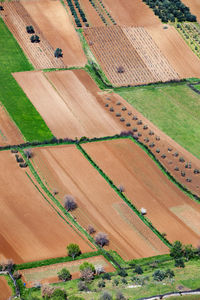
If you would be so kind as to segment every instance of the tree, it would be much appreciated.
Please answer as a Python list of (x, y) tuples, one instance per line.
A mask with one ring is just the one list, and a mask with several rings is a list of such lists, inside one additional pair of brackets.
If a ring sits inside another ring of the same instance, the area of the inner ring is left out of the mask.
[(125, 72), (124, 67), (123, 66), (119, 66), (117, 69), (117, 72), (120, 73), (120, 74)]
[(52, 294), (51, 299), (54, 300), (58, 300), (56, 299), (61, 300), (66, 300), (67, 298), (67, 294), (65, 290), (63, 289), (56, 289)]
[(92, 225), (88, 225), (88, 226), (87, 230), (89, 234), (94, 234), (96, 231)]
[(93, 264), (86, 262), (84, 262), (84, 263), (80, 265), (79, 269), (81, 270), (79, 271), (82, 271), (86, 269), (91, 269), (92, 272), (95, 273), (95, 268)]
[(96, 234), (95, 239), (96, 243), (102, 247), (109, 244), (109, 239), (106, 233), (100, 232)]
[(136, 272), (134, 273), (141, 274), (143, 273), (143, 268), (142, 270), (141, 266), (138, 265), (136, 266), (134, 271)]
[(170, 269), (167, 269), (165, 272), (165, 277), (167, 278), (171, 278), (175, 276), (174, 271)]
[(40, 41), (39, 36), (35, 35), (32, 35), (30, 39), (32, 43), (39, 43)]
[(26, 26), (26, 29), (27, 33), (32, 34), (36, 33), (35, 32), (34, 29), (32, 25), (28, 26)]
[(80, 254), (81, 254), (81, 251), (78, 245), (76, 244), (71, 243), (71, 245), (70, 243), (67, 247), (68, 252), (68, 256), (71, 256), (73, 259), (74, 261), (74, 258)]
[(188, 261), (193, 258), (195, 257), (195, 250), (191, 244), (189, 245), (185, 245), (184, 249), (183, 250), (183, 254), (187, 261)]
[(63, 57), (62, 49), (58, 48), (57, 48), (54, 53), (54, 55), (56, 58)]
[(183, 258), (178, 258), (176, 259), (175, 260), (175, 267), (177, 267), (184, 268), (185, 266)]
[(24, 150), (24, 153), (28, 160), (29, 159), (33, 156), (33, 154), (32, 149), (31, 148), (29, 149)]
[(102, 265), (96, 265), (95, 268), (95, 273), (98, 275), (102, 273), (105, 273), (104, 266)]
[(172, 248), (170, 250), (170, 256), (174, 258), (175, 259), (177, 259), (183, 257), (183, 246), (181, 242), (180, 241), (176, 241), (172, 244)]
[(154, 280), (159, 281), (160, 281), (164, 280), (165, 276), (165, 272), (162, 270), (156, 270), (153, 275)]
[(77, 204), (73, 196), (71, 195), (65, 195), (64, 198), (64, 206), (67, 211), (72, 211), (77, 208)]
[(50, 298), (55, 290), (55, 288), (47, 284), (46, 284), (42, 286), (41, 291), (41, 295), (44, 299), (46, 297)]
[(62, 268), (60, 272), (58, 272), (58, 278), (63, 281), (67, 281), (70, 280), (72, 276), (71, 275), (69, 271), (69, 270), (66, 269), (66, 268)]
[(82, 270), (81, 271), (81, 279), (87, 282), (89, 282), (93, 280), (94, 278), (94, 273), (90, 268), (86, 268)]

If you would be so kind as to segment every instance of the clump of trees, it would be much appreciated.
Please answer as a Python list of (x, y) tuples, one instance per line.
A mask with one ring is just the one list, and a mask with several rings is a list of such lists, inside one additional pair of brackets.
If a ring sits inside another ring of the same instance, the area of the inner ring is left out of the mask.
[(191, 245), (184, 245), (179, 241), (175, 241), (172, 245), (171, 249), (170, 250), (170, 255), (174, 260), (176, 268), (177, 267), (185, 267), (185, 263), (184, 262), (185, 260), (188, 261), (191, 259), (196, 258), (194, 257), (198, 256), (198, 249), (195, 248)]
[(156, 281), (162, 281), (166, 278), (173, 278), (175, 276), (173, 270), (167, 269), (166, 271), (162, 270), (156, 270), (153, 275), (153, 279)]
[(190, 22), (196, 22), (196, 16), (195, 16), (191, 13), (189, 8), (183, 4), (181, 0), (159, 0), (153, 1), (155, 0), (143, 0), (154, 12), (154, 14), (160, 18), (162, 22), (167, 23), (168, 21), (175, 22), (176, 19), (179, 22), (189, 21)]
[(74, 260), (76, 256), (80, 255), (81, 253), (80, 247), (76, 244), (70, 243), (72, 244), (70, 244), (67, 246), (68, 256), (71, 256), (73, 259)]

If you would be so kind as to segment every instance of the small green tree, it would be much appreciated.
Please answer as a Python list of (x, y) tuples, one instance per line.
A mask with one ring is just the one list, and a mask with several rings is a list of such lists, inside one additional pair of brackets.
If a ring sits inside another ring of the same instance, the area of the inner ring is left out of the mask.
[(190, 244), (191, 245), (186, 245), (183, 250), (183, 254), (187, 261), (189, 261), (191, 259), (195, 257), (195, 248), (192, 248), (194, 247)]
[(79, 269), (81, 270), (79, 271), (83, 271), (85, 269), (91, 269), (92, 272), (95, 273), (95, 268), (93, 264), (86, 262), (84, 262), (84, 263), (80, 265)]
[(175, 267), (177, 267), (184, 268), (185, 266), (185, 264), (183, 258), (179, 258), (175, 259)]
[(67, 295), (66, 291), (62, 289), (63, 290), (59, 289), (56, 289), (53, 293), (51, 297), (52, 300), (58, 300), (56, 299), (61, 300), (65, 300), (67, 299)]
[(138, 274), (142, 274), (143, 272), (143, 268), (142, 270), (141, 266), (137, 265), (135, 268), (134, 272)]
[(176, 241), (172, 244), (172, 248), (170, 250), (170, 256), (174, 258), (175, 259), (177, 259), (183, 257), (183, 246), (181, 242), (180, 241)]
[(58, 272), (58, 278), (63, 281), (67, 281), (70, 280), (72, 276), (71, 275), (69, 271), (69, 270), (66, 269), (66, 268), (62, 268), (60, 272)]
[(68, 252), (68, 256), (71, 256), (73, 259), (74, 261), (74, 258), (80, 254), (81, 254), (81, 251), (78, 245), (76, 244), (71, 243), (71, 245), (70, 243), (67, 247)]
[(165, 272), (161, 270), (156, 270), (153, 275), (154, 280), (159, 281), (160, 281), (164, 280), (165, 276)]

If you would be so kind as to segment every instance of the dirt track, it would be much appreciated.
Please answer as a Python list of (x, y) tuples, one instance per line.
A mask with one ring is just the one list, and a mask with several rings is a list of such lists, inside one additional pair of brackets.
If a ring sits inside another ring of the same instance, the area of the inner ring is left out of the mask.
[(86, 72), (82, 70), (75, 70), (71, 71), (67, 71), (49, 72), (45, 73), (45, 77), (42, 72), (29, 72), (15, 73), (14, 76), (28, 97), (44, 119), (47, 125), (56, 137), (68, 138), (72, 138), (85, 136), (90, 137), (98, 137), (120, 133), (122, 129), (122, 125), (118, 124), (116, 120), (114, 120), (110, 114), (101, 107), (104, 103), (102, 99), (103, 96), (94, 82)]
[(0, 146), (10, 145), (23, 143), (24, 141), (22, 135), (19, 130), (3, 107), (3, 106), (0, 105)]
[(65, 9), (62, 4), (59, 0), (54, 1), (50, 0), (34, 0), (32, 1), (21, 1), (21, 3), (28, 12), (41, 31), (45, 38), (51, 45), (53, 49), (60, 48), (63, 50), (63, 61), (66, 66), (84, 66), (87, 61), (80, 42), (78, 35), (75, 30), (73, 26)]
[(0, 300), (7, 300), (11, 295), (12, 297), (12, 291), (7, 282), (7, 281), (4, 276), (0, 276)]
[(86, 229), (89, 224), (93, 225), (97, 232), (101, 231), (108, 234), (110, 241), (109, 249), (115, 250), (125, 259), (136, 258), (168, 253), (168, 249), (159, 239), (120, 198), (89, 162), (85, 158), (74, 146), (60, 146), (58, 147), (48, 147), (39, 149), (35, 149), (34, 164), (37, 168), (40, 175), (51, 188), (56, 188), (59, 192), (58, 197), (63, 204), (63, 196), (67, 194), (73, 195), (77, 201), (78, 207), (73, 213), (79, 223)]
[(80, 236), (60, 218), (36, 189), (29, 179), (24, 170), (19, 168), (18, 164), (16, 163), (14, 155), (7, 151), (3, 151), (0, 156), (0, 163), (1, 167), (0, 178), (1, 183), (0, 190), (0, 226), (1, 230), (0, 239), (0, 261), (12, 258), (15, 263), (19, 263), (50, 258), (54, 257), (65, 256), (66, 254), (66, 247), (71, 241), (79, 244), (83, 252), (93, 251)]
[(34, 286), (34, 283), (39, 281), (39, 282), (43, 284), (46, 283), (54, 283), (59, 282), (59, 280), (57, 274), (62, 268), (67, 268), (70, 272), (72, 276), (72, 279), (75, 279), (80, 278), (80, 274), (79, 267), (82, 263), (87, 262), (91, 263), (95, 266), (96, 266), (100, 265), (104, 267), (105, 272), (114, 272), (115, 270), (113, 266), (102, 256), (95, 256), (97, 257), (92, 257), (85, 259), (78, 260), (64, 263), (55, 264), (43, 267), (34, 268), (20, 271), (23, 277), (23, 281), (25, 281), (27, 285), (25, 286), (30, 287)]
[[(143, 207), (147, 209), (147, 216), (152, 222), (155, 227), (161, 232), (167, 233), (167, 238), (172, 242), (179, 240), (186, 244), (192, 243), (196, 247), (200, 241), (200, 206), (182, 192), (170, 181), (166, 177), (144, 151), (132, 141), (128, 140), (115, 140), (111, 141), (100, 142), (84, 144), (83, 147), (97, 164), (109, 177), (118, 186), (123, 185), (125, 189), (125, 194), (139, 210)], [(188, 208), (190, 209), (190, 216), (186, 215)], [(173, 213), (174, 209), (177, 212)]]

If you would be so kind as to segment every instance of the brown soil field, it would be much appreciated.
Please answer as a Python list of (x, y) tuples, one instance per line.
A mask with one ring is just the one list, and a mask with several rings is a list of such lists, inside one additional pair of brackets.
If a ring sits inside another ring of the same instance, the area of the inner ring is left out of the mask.
[[(200, 169), (200, 160), (190, 153), (164, 133), (160, 130), (151, 122), (147, 119), (140, 113), (131, 105), (118, 95), (114, 94), (109, 94), (109, 101), (107, 96), (104, 99), (104, 105), (109, 112), (112, 106), (112, 112), (109, 113), (116, 118), (119, 124), (123, 124), (124, 131), (129, 131), (133, 132), (133, 128), (135, 130), (134, 134), (138, 137), (139, 141), (146, 145), (166, 169), (172, 174), (175, 179), (192, 192), (200, 197), (200, 174), (194, 174), (194, 169)], [(185, 162), (179, 162), (180, 157), (183, 157)], [(191, 168), (185, 168), (185, 165), (190, 163)], [(179, 167), (179, 171), (174, 171), (175, 167)], [(185, 172), (185, 176), (181, 176), (181, 172)], [(193, 179), (188, 183), (187, 178)], [(159, 153), (156, 152), (156, 149), (160, 149)], [(167, 157), (162, 158), (163, 153)], [(146, 129), (144, 129), (144, 125), (147, 125)], [(178, 156), (174, 156), (177, 152)]]
[(41, 72), (29, 72), (15, 73), (14, 76), (30, 100), (39, 112), (54, 135), (61, 138), (72, 138), (85, 136), (90, 137), (97, 137), (116, 134), (121, 132), (122, 128), (122, 125), (117, 123), (107, 111), (102, 107), (103, 103), (103, 95), (89, 75), (84, 70), (75, 70), (71, 71), (60, 71), (43, 73)]
[[(178, 80), (179, 76), (173, 69), (157, 47), (154, 42), (145, 29), (141, 28), (135, 28), (129, 27), (129, 28), (117, 26), (110, 26), (108, 27), (101, 27), (85, 28), (84, 33), (87, 41), (92, 51), (111, 83), (115, 86), (140, 85), (160, 81)], [(121, 67), (122, 71), (118, 71)], [(157, 68), (154, 68), (156, 64)]]
[(140, 0), (125, 0), (127, 1), (121, 0), (104, 0), (104, 3), (107, 9), (110, 13), (111, 15), (119, 25), (136, 26), (146, 26), (154, 24), (161, 24), (161, 22), (158, 17), (156, 17), (151, 9), (144, 3)]
[(104, 267), (105, 272), (114, 272), (115, 268), (102, 256), (95, 256), (97, 257), (92, 257), (85, 259), (78, 260), (64, 263), (60, 263), (47, 266), (23, 270), (20, 271), (23, 277), (23, 281), (25, 282), (27, 287), (33, 287), (36, 282), (40, 282), (41, 284), (50, 283), (54, 283), (59, 282), (59, 280), (57, 274), (62, 268), (67, 268), (71, 274), (72, 275), (72, 279), (75, 279), (80, 278), (80, 274), (79, 267), (82, 263), (87, 262), (91, 263), (95, 266), (99, 266), (100, 265)]
[(7, 281), (4, 276), (0, 276), (0, 300), (6, 300), (10, 297), (12, 296), (12, 291), (7, 282)]
[(70, 242), (74, 242), (80, 245), (82, 252), (92, 251), (91, 247), (87, 244), (86, 239), (81, 238), (81, 234), (79, 234), (63, 220), (47, 202), (35, 187), (28, 177), (24, 170), (19, 168), (18, 164), (16, 163), (14, 155), (7, 151), (3, 151), (0, 156), (0, 163), (1, 167), (0, 176), (1, 185), (0, 188), (0, 226), (1, 230), (0, 237), (0, 261), (7, 259), (13, 259), (14, 263), (19, 263), (45, 259), (62, 256), (66, 256), (66, 247)]
[(163, 29), (163, 25), (156, 25), (154, 26), (150, 25), (145, 28), (151, 36), (163, 54), (167, 59), (173, 68), (174, 68), (181, 78), (200, 77), (200, 60), (192, 51), (175, 28), (173, 26), (167, 25), (168, 29)]
[[(48, 42), (40, 31), (36, 24), (25, 9), (20, 2), (12, 1), (14, 2), (5, 2), (3, 6), (4, 6), (4, 11), (1, 13), (4, 21), (14, 36), (29, 59), (36, 69), (55, 68), (64, 68), (65, 65), (61, 58), (58, 59), (54, 57), (54, 50)], [(34, 28), (35, 32), (40, 38), (40, 43), (31, 43), (30, 39), (30, 35), (26, 31), (26, 26), (29, 26), (31, 24)]]
[(23, 143), (24, 141), (23, 137), (21, 133), (8, 114), (3, 106), (0, 105), (0, 146), (11, 145)]
[(104, 24), (102, 20), (97, 12), (92, 5), (88, 0), (79, 0), (79, 2), (86, 15), (87, 20), (90, 26), (103, 26)]
[[(172, 242), (179, 240), (186, 244), (198, 245), (200, 241), (200, 236), (197, 231), (200, 226), (200, 205), (188, 197), (175, 186), (162, 172), (156, 165), (154, 161), (137, 145), (132, 141), (127, 139), (125, 140), (116, 140), (83, 144), (83, 147), (86, 151), (103, 171), (106, 173), (116, 186), (123, 185), (125, 191), (124, 193), (139, 210), (143, 207), (147, 209), (147, 216), (155, 227), (162, 233), (165, 232), (169, 241)], [(177, 213), (173, 213), (173, 208), (177, 208), (186, 204), (190, 208), (190, 221), (187, 216), (183, 222), (181, 215), (177, 217)]]
[(66, 67), (67, 66), (83, 66), (86, 64), (87, 60), (82, 48), (78, 35), (75, 30), (73, 26), (65, 9), (62, 4), (59, 0), (51, 1), (53, 0), (43, 0), (23, 1), (20, 2), (27, 11), (37, 26), (38, 26), (44, 37), (49, 43), (53, 49), (61, 48), (63, 52), (63, 57), (62, 59)]
[(190, 8), (191, 13), (195, 15), (197, 18), (198, 23), (200, 23), (200, 1), (198, 0), (182, 0), (183, 3)]
[[(75, 197), (78, 207), (72, 214), (81, 225), (87, 229), (88, 225), (92, 225), (97, 232), (104, 232), (108, 234), (110, 242), (108, 248), (115, 250), (125, 259), (137, 258), (161, 254), (162, 253), (168, 253), (168, 249), (161, 241), (141, 220), (123, 201), (115, 192), (75, 146), (65, 146), (38, 148), (34, 150), (33, 162), (36, 169), (42, 179), (48, 186), (50, 190), (58, 189), (58, 198), (62, 204), (64, 195), (72, 195)], [(125, 212), (122, 213), (116, 206), (122, 207), (125, 205)], [(131, 217), (131, 219), (127, 219), (126, 215)]]

